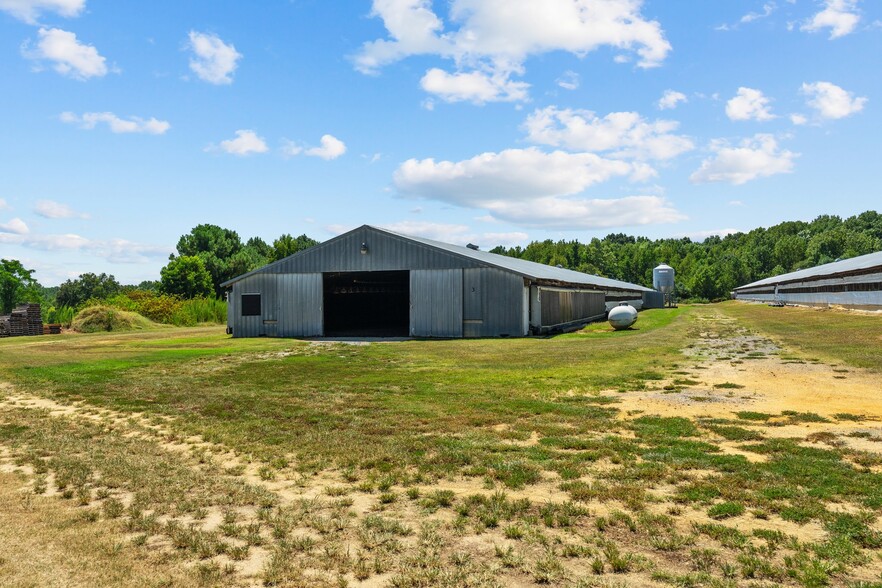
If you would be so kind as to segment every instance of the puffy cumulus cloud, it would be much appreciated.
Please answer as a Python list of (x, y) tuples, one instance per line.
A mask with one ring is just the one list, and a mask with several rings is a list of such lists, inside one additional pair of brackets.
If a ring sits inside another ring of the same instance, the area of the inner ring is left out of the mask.
[(259, 137), (253, 130), (238, 130), (235, 132), (236, 138), (222, 141), (217, 146), (211, 145), (206, 149), (207, 151), (220, 150), (233, 155), (241, 156), (245, 156), (256, 153), (263, 153), (268, 152), (269, 148), (263, 138)]
[(822, 31), (824, 29), (830, 29), (830, 40), (836, 39), (849, 34), (854, 31), (862, 17), (857, 10), (857, 0), (823, 0), (824, 9), (815, 14), (800, 26), (800, 30), (813, 33)]
[(792, 172), (795, 158), (800, 155), (789, 151), (780, 149), (775, 138), (767, 134), (757, 134), (753, 138), (745, 139), (737, 146), (731, 146), (727, 141), (717, 140), (711, 143), (710, 149), (714, 152), (713, 156), (703, 161), (700, 168), (689, 177), (693, 183), (728, 182), (737, 186), (758, 178)]
[(689, 101), (686, 95), (680, 92), (669, 89), (667, 89), (657, 103), (657, 107), (661, 110), (673, 109), (677, 107), (680, 102), (685, 103)]
[(5, 223), (0, 223), (0, 233), (6, 233), (18, 235), (24, 235), (29, 234), (30, 230), (26, 223), (19, 218), (14, 218)]
[(37, 44), (32, 48), (30, 42), (23, 44), (21, 49), (23, 57), (39, 62), (50, 62), (54, 70), (60, 74), (82, 81), (95, 77), (104, 77), (108, 71), (105, 59), (94, 46), (80, 43), (74, 33), (55, 28), (39, 28)]
[(518, 82), (510, 80), (510, 72), (495, 72), (487, 73), (480, 71), (450, 73), (437, 68), (432, 68), (426, 72), (420, 82), (423, 90), (447, 102), (455, 102), (466, 101), (478, 104), (489, 102), (512, 101), (521, 101), (527, 98), (529, 84), (522, 82)]
[(820, 81), (811, 84), (807, 83), (802, 84), (801, 93), (807, 96), (807, 104), (816, 111), (819, 117), (826, 119), (838, 119), (846, 117), (861, 111), (868, 100), (866, 97), (854, 97), (853, 93), (849, 92), (838, 86), (829, 82)]
[(190, 69), (202, 80), (212, 84), (220, 85), (231, 84), (233, 80), (232, 75), (238, 66), (238, 61), (243, 57), (232, 44), (227, 44), (214, 34), (189, 31), (189, 47), (193, 53), (189, 63)]
[(543, 109), (538, 109), (528, 116), (524, 126), (530, 142), (581, 151), (609, 152), (610, 157), (661, 160), (670, 159), (694, 148), (693, 142), (689, 138), (673, 134), (680, 124), (675, 121), (661, 120), (649, 122), (635, 112), (613, 112), (601, 118), (587, 110), (559, 109), (553, 106)]
[(770, 109), (770, 99), (763, 95), (762, 91), (755, 89), (744, 87), (739, 87), (737, 95), (728, 101), (726, 107), (726, 114), (732, 120), (746, 120), (767, 121), (775, 118)]
[[(345, 154), (347, 150), (345, 143), (332, 135), (326, 134), (320, 138), (320, 146), (310, 148), (302, 146), (292, 141), (284, 140), (281, 148), (283, 155), (288, 156), (304, 155), (316, 157), (326, 160), (333, 160)], [(370, 163), (373, 163), (381, 158), (379, 153), (370, 158)]]
[(527, 200), (545, 196), (575, 194), (591, 186), (615, 177), (632, 176), (643, 171), (641, 167), (631, 163), (603, 158), (593, 153), (569, 153), (558, 151), (547, 153), (535, 148), (522, 149), (509, 149), (498, 153), (488, 152), (460, 162), (410, 159), (401, 164), (394, 174), (393, 181), (398, 190), (406, 195), (439, 200), (469, 207), (495, 199), (500, 193), (513, 200)]
[(808, 120), (804, 115), (796, 113), (792, 113), (789, 118), (792, 124), (799, 126), (807, 124)]
[(58, 219), (73, 218), (88, 219), (90, 215), (75, 210), (68, 205), (50, 200), (40, 200), (35, 204), (34, 212), (39, 216), (50, 219)]
[(617, 177), (644, 179), (652, 174), (652, 170), (643, 164), (603, 158), (593, 153), (544, 152), (536, 148), (506, 150), (498, 153), (487, 153), (459, 162), (411, 159), (401, 164), (393, 176), (394, 184), (402, 195), (436, 200), (467, 208), (487, 210), (494, 219), (526, 226), (563, 228), (595, 228), (654, 223), (674, 222), (683, 218), (664, 198), (653, 196), (636, 196), (611, 200), (582, 198), (574, 196), (592, 186)]
[(140, 133), (162, 135), (172, 127), (169, 122), (159, 120), (155, 118), (145, 119), (132, 116), (125, 120), (110, 112), (75, 114), (71, 112), (64, 112), (59, 117), (62, 122), (77, 125), (84, 129), (94, 129), (98, 123), (105, 123), (113, 133)]
[(86, 0), (0, 0), (0, 11), (4, 11), (29, 24), (35, 24), (42, 13), (54, 13), (67, 18), (78, 16), (85, 8)]
[(525, 100), (527, 87), (510, 80), (511, 75), (523, 74), (523, 65), (529, 56), (554, 51), (565, 51), (582, 56), (604, 45), (635, 53), (638, 67), (648, 68), (661, 65), (671, 48), (658, 22), (647, 20), (641, 14), (642, 0), (546, 0), (540, 3), (530, 0), (452, 0), (449, 6), (449, 28), (433, 10), (431, 0), (374, 0), (371, 15), (382, 19), (389, 38), (365, 42), (354, 58), (355, 68), (364, 73), (375, 74), (384, 66), (413, 55), (433, 55), (452, 60), (456, 68), (455, 74), (429, 70), (423, 81), (425, 91), (445, 90), (440, 96), (466, 96), (458, 99), (481, 103), (490, 101), (489, 95), (510, 100)]
[(637, 195), (620, 198), (603, 199), (544, 197), (528, 201), (518, 201), (496, 200), (485, 203), (484, 207), (495, 217), (501, 220), (529, 227), (565, 229), (597, 229), (617, 227), (672, 223), (687, 219), (672, 204), (663, 197), (657, 196)]

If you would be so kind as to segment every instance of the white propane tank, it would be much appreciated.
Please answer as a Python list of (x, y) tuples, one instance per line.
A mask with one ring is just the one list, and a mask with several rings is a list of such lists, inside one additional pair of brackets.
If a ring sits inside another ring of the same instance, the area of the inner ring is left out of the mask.
[(637, 320), (638, 316), (637, 310), (627, 303), (623, 303), (611, 309), (608, 314), (608, 321), (615, 330), (620, 330), (628, 328), (634, 324)]

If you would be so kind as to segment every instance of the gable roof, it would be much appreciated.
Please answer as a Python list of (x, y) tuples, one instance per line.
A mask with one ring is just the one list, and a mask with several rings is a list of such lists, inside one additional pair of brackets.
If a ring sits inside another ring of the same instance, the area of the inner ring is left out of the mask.
[[(607, 289), (639, 291), (652, 291), (652, 289), (635, 284), (516, 258), (410, 235), (405, 235), (380, 227), (366, 225), (353, 230), (367, 229), (439, 250), (460, 258), (464, 258), (482, 265), (493, 267), (515, 273), (534, 280)], [(224, 288), (246, 277), (259, 273), (273, 273), (273, 267), (308, 253), (314, 248), (310, 248), (237, 277), (221, 284)], [(314, 247), (327, 246), (349, 234), (345, 233)]]
[(834, 278), (840, 275), (879, 267), (882, 272), (882, 251), (821, 265), (760, 280), (735, 288), (736, 291), (742, 289), (789, 282), (827, 278)]

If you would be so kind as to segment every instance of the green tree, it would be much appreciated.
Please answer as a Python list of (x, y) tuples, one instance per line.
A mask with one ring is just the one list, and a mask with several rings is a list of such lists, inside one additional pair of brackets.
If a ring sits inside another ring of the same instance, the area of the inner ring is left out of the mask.
[(99, 274), (89, 273), (83, 273), (75, 280), (67, 280), (60, 286), (56, 295), (56, 305), (63, 306), (76, 307), (91, 299), (105, 299), (115, 295), (120, 292), (121, 286), (114, 276), (103, 273)]
[(211, 276), (207, 270), (201, 258), (197, 256), (190, 256), (184, 255), (171, 260), (161, 271), (160, 291), (165, 294), (176, 295), (186, 298), (206, 297), (211, 296), (214, 292)]
[(805, 258), (806, 248), (806, 243), (804, 239), (796, 235), (784, 235), (775, 243), (773, 256), (776, 264), (782, 267), (787, 271)]
[(277, 261), (320, 243), (304, 234), (297, 237), (293, 237), (289, 234), (283, 234), (273, 242), (270, 258), (270, 261)]
[(36, 302), (41, 300), (41, 290), (39, 285), (33, 277), (34, 270), (27, 269), (17, 260), (0, 259), (0, 314), (8, 314), (18, 304), (25, 302)]
[[(193, 228), (190, 233), (181, 237), (178, 242), (177, 247), (178, 256), (197, 256), (202, 260), (204, 267), (210, 274), (213, 288), (216, 295), (221, 296), (223, 292), (220, 284), (240, 274), (231, 262), (232, 258), (243, 249), (243, 245), (238, 234), (234, 231), (210, 224), (200, 224)], [(170, 261), (174, 260), (177, 256), (171, 255)]]

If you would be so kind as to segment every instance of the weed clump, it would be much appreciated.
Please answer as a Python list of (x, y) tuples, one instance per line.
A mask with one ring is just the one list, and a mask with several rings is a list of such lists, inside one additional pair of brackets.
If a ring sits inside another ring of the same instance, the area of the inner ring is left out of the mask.
[(152, 321), (134, 312), (120, 310), (110, 306), (97, 305), (88, 307), (77, 313), (72, 322), (72, 329), (84, 333), (137, 330), (150, 328), (156, 325)]

